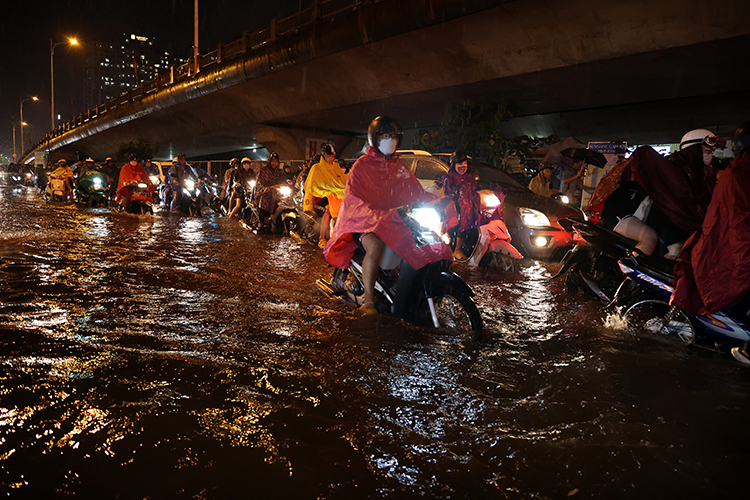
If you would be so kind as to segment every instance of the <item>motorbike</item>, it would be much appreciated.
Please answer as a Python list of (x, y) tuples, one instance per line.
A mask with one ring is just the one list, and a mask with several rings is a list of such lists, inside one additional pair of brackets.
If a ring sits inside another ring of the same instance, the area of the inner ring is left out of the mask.
[(67, 178), (64, 176), (51, 174), (49, 177), (49, 181), (46, 188), (43, 196), (45, 200), (59, 202), (64, 202), (67, 194), (70, 188), (67, 185)]
[[(451, 270), (451, 261), (445, 260), (431, 263), (416, 271), (410, 280), (408, 294), (398, 294), (407, 298), (407, 304), (398, 304), (399, 308), (404, 310), (404, 318), (414, 323), (428, 325), (443, 330), (472, 335), (477, 339), (482, 337), (482, 318), (473, 300), (473, 291), (462, 279)], [(343, 299), (359, 307), (363, 302), (364, 288), (362, 267), (366, 251), (358, 241), (358, 247), (347, 270), (335, 270), (331, 282), (320, 278), (316, 283), (317, 287), (328, 296)], [(381, 262), (375, 286), (380, 312), (390, 313), (396, 303), (396, 287), (399, 280), (399, 272), (405, 263), (397, 253), (386, 246)], [(440, 216), (433, 207), (403, 208), (398, 211), (410, 231), (418, 247), (443, 241), (439, 234)]]
[(129, 187), (131, 192), (130, 201), (128, 205), (127, 213), (144, 215), (147, 214), (153, 215), (152, 203), (153, 199), (151, 194), (148, 189), (148, 184), (145, 182), (140, 182), (132, 181), (125, 183), (125, 186)]
[(482, 215), (484, 219), (490, 221), (471, 232), (470, 236), (464, 241), (463, 250), (469, 257), (467, 261), (468, 265), (476, 267), (487, 267), (505, 271), (512, 270), (515, 266), (515, 262), (523, 259), (523, 255), (511, 244), (511, 237), (503, 218), (493, 218), (494, 213), (501, 205), (501, 201), (495, 193), (489, 190), (480, 190), (480, 194)]
[(670, 298), (674, 290), (671, 284), (673, 280), (673, 263), (664, 259), (650, 257), (633, 250), (618, 261), (618, 266), (625, 278), (617, 291), (609, 308), (617, 312), (627, 322), (627, 328), (635, 333), (655, 333), (679, 339), (685, 343), (718, 351), (723, 353), (730, 352), (739, 360), (748, 365), (750, 361), (737, 352), (750, 341), (750, 297), (746, 297), (725, 310), (716, 313), (704, 315), (694, 315), (676, 306), (670, 305)]
[(201, 216), (201, 208), (206, 203), (205, 200), (210, 191), (210, 186), (207, 186), (206, 182), (202, 180), (195, 180), (192, 178), (187, 178), (183, 180), (181, 187), (182, 189), (182, 194), (179, 198), (179, 204), (178, 202), (179, 211), (191, 216)]
[(34, 175), (33, 171), (29, 168), (25, 168), (21, 169), (19, 173), (22, 177), (22, 183), (24, 186), (31, 187), (35, 186), (35, 182)]
[(295, 189), (291, 187), (286, 183), (276, 185), (265, 188), (264, 192), (271, 191), (274, 195), (276, 210), (271, 214), (260, 209), (254, 197), (246, 203), (246, 207), (243, 213), (243, 221), (248, 227), (257, 232), (268, 232), (287, 235), (295, 234), (299, 234), (300, 230), (300, 224), (294, 200), (294, 195)]
[(610, 304), (623, 279), (617, 264), (620, 259), (627, 256), (628, 252), (634, 250), (637, 242), (616, 233), (590, 221), (583, 221), (568, 219), (564, 219), (559, 222), (568, 230), (572, 230), (576, 244), (562, 259), (560, 268), (553, 278), (557, 278), (567, 274), (565, 281), (566, 288), (570, 293), (581, 289), (599, 300), (604, 304)]
[(149, 179), (154, 187), (154, 191), (152, 195), (152, 202), (155, 206), (159, 204), (163, 201), (162, 198), (162, 183), (160, 177), (156, 175), (152, 174), (153, 175), (149, 175)]
[(78, 178), (77, 182), (78, 188), (78, 202), (91, 207), (98, 206), (107, 206), (109, 195), (109, 185), (108, 178), (105, 173), (94, 170), (90, 170)]

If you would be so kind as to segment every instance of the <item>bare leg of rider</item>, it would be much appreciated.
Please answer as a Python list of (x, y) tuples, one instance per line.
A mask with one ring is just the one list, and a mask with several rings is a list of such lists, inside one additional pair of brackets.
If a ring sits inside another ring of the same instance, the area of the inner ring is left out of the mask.
[(375, 283), (378, 273), (380, 262), (385, 246), (384, 242), (374, 233), (368, 233), (362, 236), (361, 241), (366, 253), (363, 262), (364, 302), (363, 307), (366, 313), (370, 314), (375, 312)]
[(638, 241), (636, 248), (648, 255), (652, 254), (658, 242), (658, 235), (655, 230), (635, 217), (627, 217), (619, 222), (615, 227), (614, 231), (628, 238)]

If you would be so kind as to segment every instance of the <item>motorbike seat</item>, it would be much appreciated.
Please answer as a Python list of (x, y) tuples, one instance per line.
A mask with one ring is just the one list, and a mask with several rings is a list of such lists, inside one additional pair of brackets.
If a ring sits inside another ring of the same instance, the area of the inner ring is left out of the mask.
[(636, 251), (628, 253), (631, 259), (638, 269), (668, 284), (672, 284), (674, 273), (674, 261), (660, 257), (649, 256)]

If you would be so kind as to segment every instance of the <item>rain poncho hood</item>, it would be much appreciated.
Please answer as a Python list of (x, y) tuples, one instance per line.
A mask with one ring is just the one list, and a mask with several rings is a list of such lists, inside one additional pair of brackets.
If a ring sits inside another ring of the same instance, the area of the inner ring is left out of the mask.
[(303, 203), (303, 210), (309, 212), (314, 210), (314, 198), (328, 198), (332, 217), (337, 217), (339, 212), (340, 203), (343, 198), (347, 180), (347, 176), (337, 163), (329, 164), (322, 157), (320, 162), (312, 166), (308, 174), (304, 187), (305, 195)]
[(374, 233), (387, 245), (410, 264), (415, 269), (419, 269), (432, 262), (443, 260), (452, 260), (452, 253), (450, 247), (442, 242), (417, 248), (410, 231), (397, 211), (398, 207), (423, 201), (432, 201), (434, 196), (424, 191), (420, 183), (397, 156), (388, 160), (378, 155), (373, 148), (369, 147), (364, 155), (357, 160), (348, 177), (340, 214), (331, 239), (323, 250), (327, 260), (335, 268), (347, 268), (357, 247), (354, 237), (354, 233)]
[(672, 296), (671, 303), (695, 314), (706, 314), (723, 310), (750, 292), (750, 152), (744, 152), (734, 159), (717, 184), (702, 227), (688, 239), (675, 267), (675, 290)]
[(73, 173), (71, 167), (67, 165), (60, 165), (53, 171), (52, 171), (50, 175), (57, 175), (73, 179)]
[(699, 206), (687, 177), (680, 167), (648, 146), (638, 147), (628, 160), (614, 167), (598, 184), (588, 204), (588, 210), (601, 212), (605, 199), (627, 181), (634, 181), (641, 185), (657, 207), (678, 227), (688, 235), (700, 228), (703, 221), (703, 213)]

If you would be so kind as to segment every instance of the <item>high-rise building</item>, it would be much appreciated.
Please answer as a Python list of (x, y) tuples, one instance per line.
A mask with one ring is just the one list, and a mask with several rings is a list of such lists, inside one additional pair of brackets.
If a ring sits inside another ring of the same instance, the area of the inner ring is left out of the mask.
[(174, 57), (167, 51), (157, 48), (154, 37), (149, 37), (133, 34), (124, 34), (121, 42), (97, 42), (93, 45), (92, 53), (86, 62), (84, 88), (86, 103), (89, 109), (131, 89), (143, 82), (153, 80), (159, 75), (170, 71), (171, 66), (179, 66), (187, 61)]

